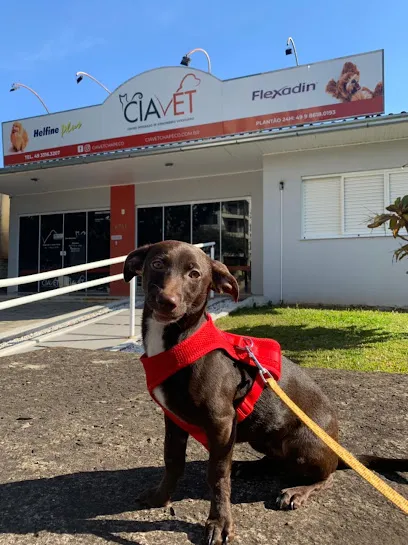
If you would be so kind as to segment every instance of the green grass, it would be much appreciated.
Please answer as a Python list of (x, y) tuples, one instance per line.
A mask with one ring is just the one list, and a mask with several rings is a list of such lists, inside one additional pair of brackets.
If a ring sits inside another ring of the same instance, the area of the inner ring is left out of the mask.
[(263, 307), (252, 309), (242, 309), (216, 322), (219, 327), (234, 333), (273, 338), (281, 344), (283, 354), (292, 360), (306, 367), (320, 367), (338, 369), (408, 373), (408, 313), (400, 312), (352, 309), (348, 310), (283, 307)]

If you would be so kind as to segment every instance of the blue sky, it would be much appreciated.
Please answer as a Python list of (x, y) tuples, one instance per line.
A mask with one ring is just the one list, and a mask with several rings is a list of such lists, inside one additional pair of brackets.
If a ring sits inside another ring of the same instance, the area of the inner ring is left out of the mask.
[[(30, 86), (40, 94), (52, 112), (100, 103), (105, 99), (107, 93), (88, 79), (76, 85), (75, 72), (79, 70), (87, 71), (99, 79), (111, 90), (138, 73), (156, 67), (179, 64), (182, 55), (194, 47), (204, 47), (211, 56), (214, 75), (222, 79), (288, 67), (294, 65), (294, 56), (285, 56), (286, 39), (290, 35), (295, 39), (300, 63), (308, 63), (383, 48), (385, 52), (385, 83), (386, 111), (395, 113), (408, 109), (408, 40), (407, 36), (408, 4), (405, 0), (360, 2), (345, 0), (338, 4), (326, 0), (279, 2), (268, 0), (249, 1), (245, 0), (207, 0), (202, 2), (171, 0), (140, 1), (74, 0), (67, 2), (20, 0), (18, 7), (9, 1), (1, 6), (0, 61), (0, 122), (43, 114), (42, 105), (28, 92), (22, 89), (9, 94), (11, 83), (18, 81)], [(191, 66), (206, 69), (206, 59), (202, 54), (195, 54)]]

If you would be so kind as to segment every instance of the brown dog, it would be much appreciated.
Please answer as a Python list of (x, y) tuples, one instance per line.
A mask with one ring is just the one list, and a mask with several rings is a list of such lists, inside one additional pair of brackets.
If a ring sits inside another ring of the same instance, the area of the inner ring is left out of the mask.
[[(235, 406), (251, 387), (258, 371), (241, 362), (234, 361), (221, 350), (215, 350), (173, 375), (153, 391), (160, 404), (183, 421), (199, 426), (205, 431), (209, 445), (208, 481), (211, 492), (211, 507), (205, 530), (206, 545), (219, 545), (233, 539), (233, 524), (230, 505), (232, 456), (234, 443), (247, 442), (257, 451), (265, 455), (261, 461), (236, 463), (234, 472), (251, 474), (258, 469), (283, 467), (298, 480), (298, 486), (282, 490), (277, 500), (277, 508), (299, 508), (312, 493), (325, 488), (330, 484), (333, 472), (344, 467), (333, 452), (329, 449), (268, 389), (264, 390), (253, 411), (245, 420), (237, 424)], [(238, 284), (223, 263), (209, 259), (202, 250), (183, 242), (167, 241), (138, 248), (127, 256), (124, 266), (124, 279), (128, 282), (136, 275), (141, 275), (145, 297), (142, 325), (142, 335), (147, 356), (153, 356), (169, 349), (188, 337), (206, 322), (205, 313), (208, 295), (211, 289), (229, 294), (238, 300)], [(300, 367), (283, 358), (280, 385), (294, 402), (336, 440), (338, 435), (338, 425), (334, 408), (321, 390)], [(165, 416), (165, 473), (160, 484), (143, 494), (140, 500), (154, 507), (164, 506), (169, 503), (177, 482), (184, 470), (188, 434)], [(359, 459), (368, 467), (408, 471), (408, 460), (394, 460), (360, 455)]]
[(20, 122), (13, 122), (12, 128), (10, 136), (10, 140), (13, 147), (14, 151), (18, 152), (23, 151), (26, 147), (29, 139), (27, 132), (24, 128)]
[(355, 64), (351, 62), (346, 62), (343, 67), (339, 80), (337, 82), (333, 79), (329, 81), (326, 87), (326, 92), (342, 102), (347, 102), (368, 99), (383, 95), (383, 85), (380, 81), (376, 86), (374, 91), (372, 91), (366, 87), (361, 87), (359, 82), (360, 80), (360, 72)]

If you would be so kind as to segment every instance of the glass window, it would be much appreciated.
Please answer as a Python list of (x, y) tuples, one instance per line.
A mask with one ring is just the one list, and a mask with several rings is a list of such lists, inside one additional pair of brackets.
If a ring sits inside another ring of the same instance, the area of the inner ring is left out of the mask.
[[(38, 273), (38, 252), (39, 230), (39, 215), (33, 216), (20, 217), (19, 244), (19, 267), (18, 276), (24, 276)], [(25, 284), (18, 287), (19, 292), (38, 292), (38, 284), (36, 281), (35, 283)]]
[(193, 205), (192, 216), (193, 214), (193, 238), (192, 243), (216, 242), (215, 249), (215, 259), (220, 260), (220, 202), (216, 203), (203, 203)]
[(221, 203), (221, 243), (222, 253), (221, 260), (229, 269), (236, 278), (240, 286), (241, 291), (250, 292), (251, 261), (250, 250), (250, 209), (248, 200), (241, 200), (239, 201), (226, 201)]
[(178, 240), (194, 244), (202, 242), (215, 242), (215, 258), (225, 263), (236, 277), (240, 285), (241, 291), (250, 292), (251, 260), (251, 235), (250, 200), (241, 200), (180, 205), (173, 205), (161, 207), (142, 207), (137, 209), (137, 234), (138, 246), (163, 240)]
[(137, 245), (141, 246), (158, 242), (163, 240), (163, 207), (145, 207), (137, 209)]
[(190, 243), (191, 241), (191, 205), (177, 205), (173, 206), (165, 206), (165, 227), (164, 240), (175, 240)]

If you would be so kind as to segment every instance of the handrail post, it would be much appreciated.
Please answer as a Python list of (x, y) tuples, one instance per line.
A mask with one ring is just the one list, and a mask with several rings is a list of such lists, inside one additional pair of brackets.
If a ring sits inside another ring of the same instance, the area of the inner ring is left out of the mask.
[[(213, 244), (210, 248), (210, 257), (213, 261), (215, 258), (215, 245)], [(214, 298), (214, 292), (212, 289), (210, 292), (210, 297), (211, 299)]]
[(136, 300), (135, 302), (136, 296), (136, 277), (133, 277), (130, 283), (129, 309), (130, 314), (129, 325), (129, 337), (134, 339), (135, 335), (135, 306)]

